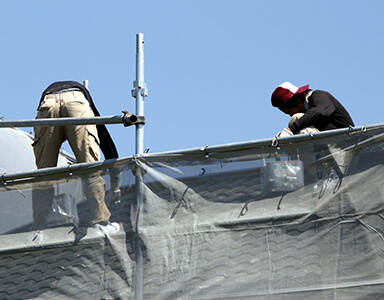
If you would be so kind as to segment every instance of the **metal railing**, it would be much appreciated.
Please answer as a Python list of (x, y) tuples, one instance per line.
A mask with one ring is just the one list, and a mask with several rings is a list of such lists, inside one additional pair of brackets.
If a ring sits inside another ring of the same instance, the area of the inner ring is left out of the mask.
[(68, 117), (70, 118), (60, 118), (38, 119), (27, 120), (5, 121), (0, 121), (0, 128), (11, 127), (27, 127), (50, 126), (58, 126), (81, 125), (90, 125), (113, 124), (123, 124), (124, 126), (139, 125), (145, 124), (145, 117), (125, 112), (124, 115), (92, 117), (76, 118)]

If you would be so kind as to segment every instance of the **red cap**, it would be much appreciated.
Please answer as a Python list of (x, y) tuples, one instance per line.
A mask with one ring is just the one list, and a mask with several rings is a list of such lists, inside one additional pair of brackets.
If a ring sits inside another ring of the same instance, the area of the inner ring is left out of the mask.
[(272, 105), (275, 107), (279, 107), (283, 105), (285, 103), (291, 98), (295, 95), (303, 92), (309, 89), (309, 85), (306, 85), (299, 88), (295, 86), (289, 82), (284, 82), (284, 83), (277, 87), (274, 91), (271, 98)]

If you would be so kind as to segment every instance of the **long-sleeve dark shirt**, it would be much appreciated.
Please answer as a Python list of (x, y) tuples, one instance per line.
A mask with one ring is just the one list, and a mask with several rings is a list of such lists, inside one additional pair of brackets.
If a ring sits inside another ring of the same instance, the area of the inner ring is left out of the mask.
[[(85, 97), (89, 102), (92, 110), (95, 116), (101, 116), (97, 109), (88, 90), (81, 84), (75, 81), (58, 81), (60, 82), (55, 82), (50, 85), (46, 88), (42, 94), (39, 104), (40, 105), (46, 95), (51, 94), (73, 90), (81, 91), (85, 96)], [(100, 148), (104, 155), (105, 159), (109, 159), (118, 158), (118, 153), (115, 145), (105, 125), (96, 125), (100, 142)]]
[(294, 134), (298, 133), (302, 129), (313, 126), (321, 131), (354, 126), (352, 119), (347, 111), (336, 98), (326, 91), (316, 90), (312, 94), (308, 99), (309, 104), (309, 108), (301, 118), (292, 123), (289, 127)]

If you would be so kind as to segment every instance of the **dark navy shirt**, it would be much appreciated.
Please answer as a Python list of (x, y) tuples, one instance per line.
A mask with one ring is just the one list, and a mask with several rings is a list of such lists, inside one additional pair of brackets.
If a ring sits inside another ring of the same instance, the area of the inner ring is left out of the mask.
[(351, 126), (355, 126), (350, 115), (338, 100), (326, 91), (315, 90), (308, 99), (309, 103), (309, 108), (302, 117), (294, 122), (289, 127), (294, 134), (298, 133), (300, 130), (310, 126), (313, 126), (320, 131), (342, 128)]

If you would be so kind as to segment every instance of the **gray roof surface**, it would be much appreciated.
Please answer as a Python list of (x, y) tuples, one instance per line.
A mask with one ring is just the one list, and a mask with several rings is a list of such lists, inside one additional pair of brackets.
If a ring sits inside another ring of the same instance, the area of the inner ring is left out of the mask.
[[(38, 238), (36, 232), (2, 236), (1, 241), (7, 240), (12, 241), (12, 250), (8, 249), (0, 254), (0, 299), (101, 299), (109, 295), (104, 295), (106, 288), (113, 299), (127, 299), (131, 292), (131, 287), (127, 284), (131, 279), (131, 275), (126, 274), (125, 269), (109, 239), (113, 239), (121, 247), (125, 248), (125, 230), (106, 237), (95, 229), (89, 228), (81, 228), (77, 233), (72, 231), (72, 227), (62, 227), (41, 231)], [(18, 241), (21, 247), (16, 249)], [(80, 232), (85, 230), (89, 232)]]

